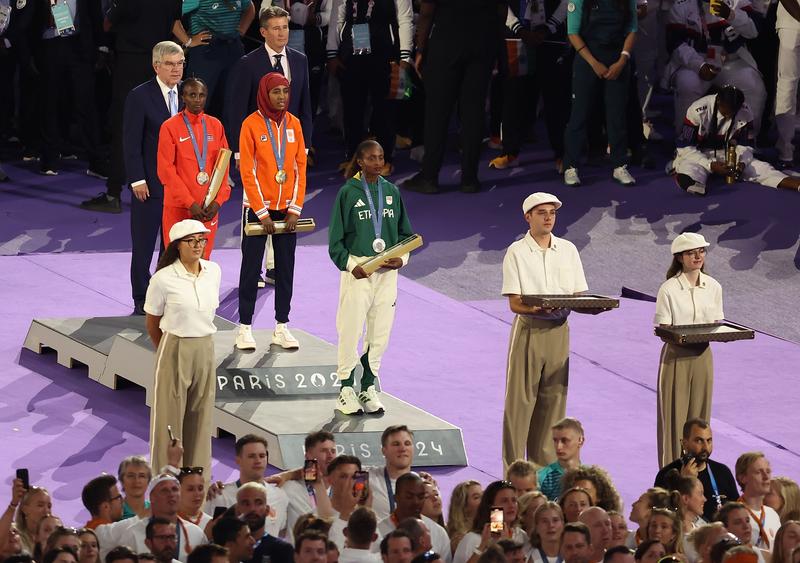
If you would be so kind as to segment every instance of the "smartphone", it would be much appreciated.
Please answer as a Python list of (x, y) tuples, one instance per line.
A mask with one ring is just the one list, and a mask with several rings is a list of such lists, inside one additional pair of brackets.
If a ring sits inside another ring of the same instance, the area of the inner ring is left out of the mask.
[(171, 425), (167, 425), (167, 429), (170, 441), (173, 443), (175, 442), (175, 439), (173, 434)]
[(353, 490), (354, 496), (362, 500), (366, 500), (368, 493), (368, 488), (369, 476), (368, 472), (364, 471), (357, 471), (354, 476), (353, 486)]
[(23, 486), (27, 491), (30, 487), (29, 474), (28, 468), (21, 468), (16, 470), (16, 478), (22, 480)]
[(215, 507), (212, 519), (215, 520), (219, 518), (221, 516), (227, 511), (227, 507), (223, 506), (218, 506), (216, 507)]
[(503, 529), (504, 517), (503, 509), (499, 507), (492, 507), (490, 513), (490, 533), (497, 534), (502, 533)]
[(307, 483), (315, 482), (318, 478), (318, 463), (316, 459), (307, 459), (304, 463), (303, 475), (304, 479)]

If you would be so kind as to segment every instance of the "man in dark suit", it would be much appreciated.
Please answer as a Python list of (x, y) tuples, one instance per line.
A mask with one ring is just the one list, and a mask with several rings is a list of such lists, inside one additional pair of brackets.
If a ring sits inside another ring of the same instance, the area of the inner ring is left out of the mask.
[(290, 83), (289, 111), (300, 120), (307, 148), (312, 146), (312, 119), (308, 64), (306, 55), (287, 46), (289, 37), (289, 12), (277, 6), (269, 6), (261, 11), (259, 18), (260, 32), (265, 41), (265, 45), (254, 50), (241, 58), (232, 72), (231, 82), (227, 89), (226, 114), (225, 119), (226, 135), (238, 162), (239, 135), (242, 123), (246, 117), (257, 109), (256, 99), (259, 82), (264, 75), (271, 72), (279, 72), (285, 75)]
[(163, 187), (157, 175), (157, 155), (159, 131), (163, 122), (178, 112), (180, 105), (177, 86), (182, 77), (185, 60), (182, 48), (174, 42), (162, 41), (153, 48), (153, 67), (157, 76), (131, 90), (126, 99), (123, 118), (123, 147), (127, 180), (133, 192), (131, 214), (132, 255), (130, 272), (135, 314), (144, 315), (143, 307), (150, 278), (150, 264), (158, 235), (161, 230), (163, 206)]

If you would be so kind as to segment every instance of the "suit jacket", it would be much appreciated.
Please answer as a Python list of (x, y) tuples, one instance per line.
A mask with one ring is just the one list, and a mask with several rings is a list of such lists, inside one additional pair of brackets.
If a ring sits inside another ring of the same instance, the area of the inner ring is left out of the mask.
[[(231, 145), (231, 150), (235, 153), (239, 153), (239, 137), (241, 126), (247, 116), (257, 110), (257, 95), (259, 82), (264, 75), (275, 70), (263, 44), (241, 58), (234, 68), (227, 88), (225, 121), (226, 127), (226, 135)], [(312, 147), (312, 116), (309, 80), (308, 62), (305, 54), (287, 47), (286, 52), (291, 75), (289, 112), (300, 120), (304, 139), (307, 147)]]
[(291, 544), (279, 538), (266, 534), (259, 541), (255, 546), (253, 558), (248, 563), (262, 563), (264, 560), (264, 556), (268, 556), (271, 563), (294, 563), (294, 551)]
[(170, 113), (159, 85), (154, 76), (154, 78), (136, 87), (129, 92), (125, 102), (123, 118), (123, 145), (127, 182), (130, 184), (145, 179), (152, 198), (163, 199), (163, 187), (157, 173), (157, 158), (159, 133), (163, 122), (170, 118)]

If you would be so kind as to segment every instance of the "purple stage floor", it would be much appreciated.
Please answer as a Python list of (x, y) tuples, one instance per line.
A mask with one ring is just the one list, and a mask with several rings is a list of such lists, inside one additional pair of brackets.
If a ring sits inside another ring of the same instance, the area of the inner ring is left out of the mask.
[[(141, 390), (111, 391), (87, 379), (85, 370), (68, 370), (56, 364), (54, 357), (41, 357), (19, 349), (32, 317), (110, 316), (127, 314), (131, 309), (127, 275), (128, 253), (58, 254), (0, 257), (0, 282), (7, 297), (0, 333), (1, 438), (7, 451), (0, 462), (0, 475), (11, 476), (15, 467), (30, 467), (32, 481), (54, 490), (55, 513), (76, 524), (86, 517), (79, 502), (81, 484), (101, 471), (113, 472), (121, 456), (146, 452), (148, 413)], [(470, 464), (468, 468), (435, 470), (446, 499), (455, 483), (471, 477), (487, 483), (501, 475), (500, 447), (505, 365), (510, 316), (503, 300), (461, 302), (406, 278), (401, 278), (395, 329), (384, 363), (382, 383), (387, 391), (462, 428)], [(660, 342), (652, 334), (653, 303), (624, 300), (621, 309), (598, 317), (573, 315), (569, 414), (583, 420), (588, 432), (583, 461), (607, 466), (628, 505), (651, 483), (656, 470), (655, 433), (655, 382)], [(795, 475), (800, 454), (799, 413), (785, 393), (797, 390), (800, 346), (758, 333), (756, 340), (715, 346), (716, 382), (714, 402), (715, 458), (730, 464), (743, 450), (763, 450), (772, 461), (773, 473)], [(299, 245), (292, 324), (333, 343), (339, 274), (330, 263), (325, 246)], [(239, 251), (217, 250), (213, 258), (223, 266), (223, 300), (219, 314), (235, 320)], [(227, 479), (232, 473), (231, 439), (215, 440), (214, 478)], [(260, 327), (272, 326), (272, 297), (266, 289), (260, 299), (255, 324)]]

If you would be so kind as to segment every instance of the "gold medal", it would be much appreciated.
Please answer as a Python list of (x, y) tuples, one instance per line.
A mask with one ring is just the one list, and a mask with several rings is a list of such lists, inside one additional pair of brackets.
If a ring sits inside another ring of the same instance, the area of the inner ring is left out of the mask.
[(275, 176), (275, 180), (278, 184), (282, 184), (286, 182), (287, 176), (287, 174), (285, 170), (281, 169), (276, 172)]

